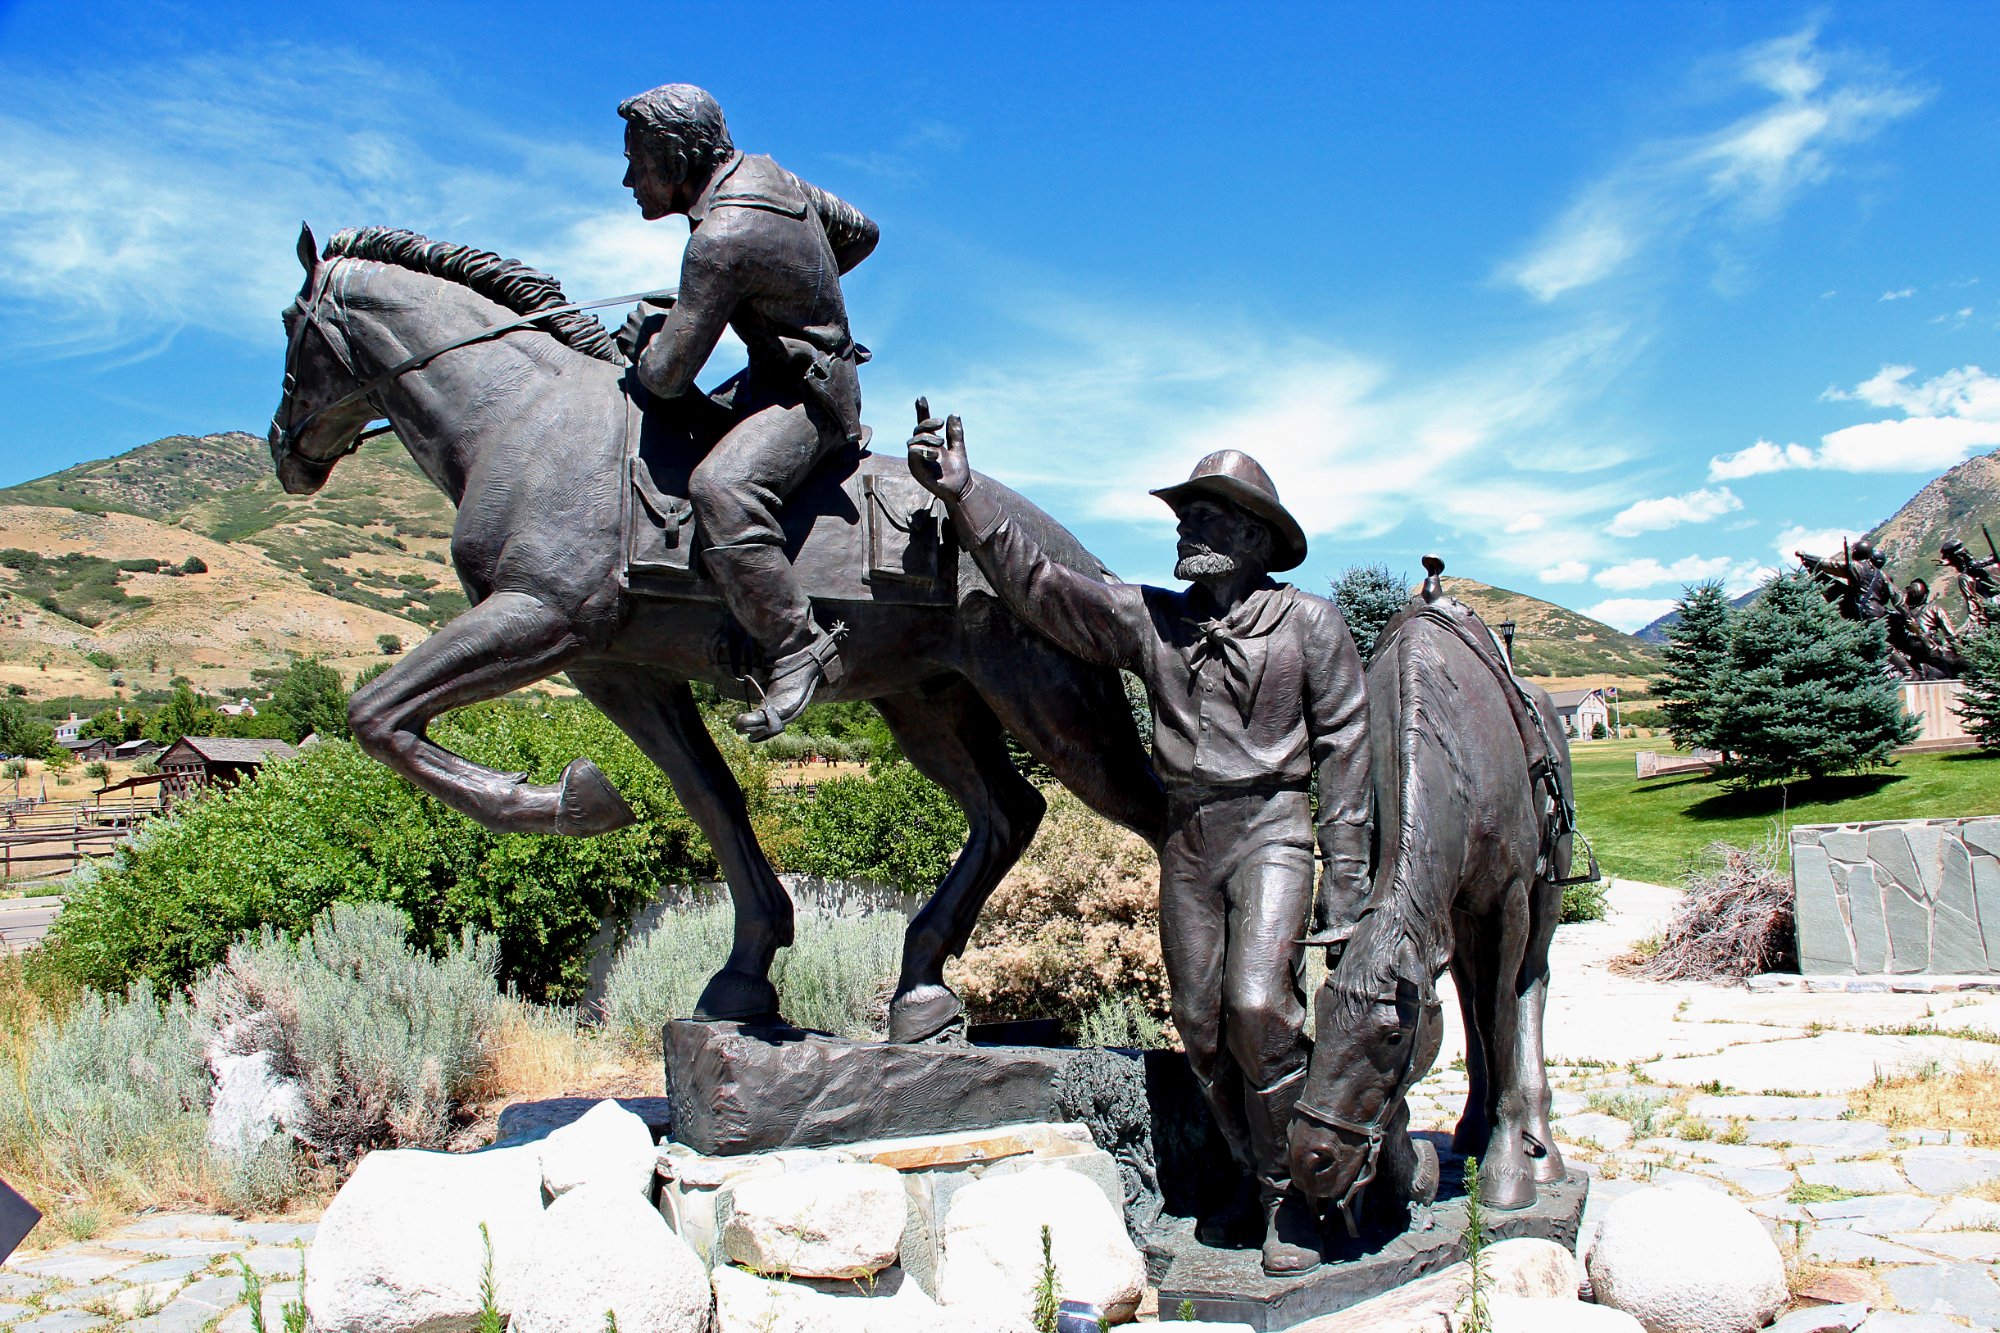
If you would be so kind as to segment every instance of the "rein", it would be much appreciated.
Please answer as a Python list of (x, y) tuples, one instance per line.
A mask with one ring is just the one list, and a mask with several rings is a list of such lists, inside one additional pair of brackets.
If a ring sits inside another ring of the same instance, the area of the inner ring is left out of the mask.
[[(311, 411), (301, 420), (283, 425), (274, 419), (273, 427), (284, 450), (291, 453), (296, 440), (317, 418), (367, 400), (407, 373), (420, 368), (448, 352), (510, 333), (560, 314), (633, 304), (674, 294), (656, 291), (630, 294), (560, 305), (490, 325), (409, 357), (383, 371), (335, 401)], [(344, 334), (338, 336), (320, 309), (327, 298), (327, 283), (324, 275), (313, 292), (310, 306), (301, 313), (321, 334), (351, 377), (358, 378)], [(392, 425), (361, 431), (347, 448), (327, 459), (307, 459), (314, 464), (331, 464), (354, 452), (367, 440), (394, 430)], [(296, 338), (288, 348), (282, 400), (288, 405), (296, 388)]]

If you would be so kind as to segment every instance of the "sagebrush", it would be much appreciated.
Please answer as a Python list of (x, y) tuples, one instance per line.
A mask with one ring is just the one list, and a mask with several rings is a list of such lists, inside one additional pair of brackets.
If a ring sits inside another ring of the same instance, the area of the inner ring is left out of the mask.
[(373, 1147), (445, 1148), (460, 1110), (475, 1088), (502, 1001), (495, 977), (499, 950), (493, 938), (472, 932), (434, 957), (407, 944), (407, 917), (382, 903), (334, 904), (295, 942), (265, 926), (231, 946), (225, 960), (194, 987), (194, 1006), (207, 1040), (231, 1055), (270, 1052), (274, 1073), (296, 1081), (302, 1095), (302, 1114), (289, 1133), (321, 1162), (342, 1166)]
[[(852, 916), (829, 917), (802, 915), (796, 923), (794, 944), (778, 952), (771, 974), (784, 1015), (799, 1026), (854, 1037), (880, 1037), (885, 1003), (899, 965), (906, 919), (894, 911), (875, 911)], [(669, 1019), (690, 1017), (702, 988), (729, 955), (735, 911), (727, 902), (719, 902), (669, 911), (655, 928), (628, 941), (612, 966), (603, 1003), (606, 1022), (637, 1050), (658, 1052), (661, 1028)]]

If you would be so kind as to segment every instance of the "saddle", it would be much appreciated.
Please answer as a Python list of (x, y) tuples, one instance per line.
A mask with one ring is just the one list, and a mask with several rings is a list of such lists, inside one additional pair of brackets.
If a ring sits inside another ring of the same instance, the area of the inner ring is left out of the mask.
[[(863, 426), (859, 443), (830, 453), (787, 500), (781, 517), (787, 554), (807, 595), (816, 601), (951, 605), (956, 601), (957, 550), (953, 530), (940, 502), (908, 473), (906, 462), (867, 452), (868, 429)], [(705, 541), (687, 494), (688, 478), (706, 450), (670, 416), (632, 406), (628, 436), (622, 522), (625, 584), (634, 595), (720, 602), (721, 590), (707, 575), (699, 557)]]

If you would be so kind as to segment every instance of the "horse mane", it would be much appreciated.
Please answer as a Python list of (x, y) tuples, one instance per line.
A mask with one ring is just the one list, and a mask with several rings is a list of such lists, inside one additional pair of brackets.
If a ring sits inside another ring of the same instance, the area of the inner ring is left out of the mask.
[[(348, 258), (385, 263), (459, 284), (519, 314), (527, 315), (569, 304), (557, 281), (549, 275), (493, 253), (468, 246), (436, 241), (409, 230), (385, 227), (343, 228), (326, 243), (323, 259)], [(577, 310), (551, 315), (540, 326), (566, 346), (591, 357), (616, 364), (624, 363), (611, 336), (597, 319)]]
[(1369, 690), (1393, 690), (1394, 713), (1370, 731), (1378, 780), (1377, 834), (1381, 863), (1361, 920), (1341, 961), (1325, 984), (1334, 1022), (1342, 1026), (1360, 1021), (1368, 1006), (1395, 996), (1399, 981), (1429, 982), (1432, 961), (1451, 955), (1451, 902), (1420, 902), (1410, 870), (1429, 862), (1436, 850), (1420, 844), (1414, 817), (1428, 805), (1414, 785), (1420, 780), (1420, 766), (1408, 760), (1420, 746), (1439, 746), (1450, 769), (1452, 785), (1467, 793), (1473, 785), (1459, 746), (1438, 741), (1449, 733), (1460, 688), (1444, 655), (1456, 638), (1434, 627), (1413, 633), (1413, 626), (1426, 624), (1419, 615), (1397, 616), (1386, 626), (1370, 658)]

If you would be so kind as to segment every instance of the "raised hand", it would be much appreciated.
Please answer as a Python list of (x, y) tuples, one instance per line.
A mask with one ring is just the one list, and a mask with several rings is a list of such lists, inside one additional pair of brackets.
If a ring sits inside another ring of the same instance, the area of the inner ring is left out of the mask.
[(955, 414), (942, 422), (931, 416), (927, 399), (921, 398), (915, 403), (918, 422), (915, 432), (908, 443), (908, 465), (913, 476), (930, 491), (949, 502), (959, 500), (970, 486), (972, 475), (965, 449), (962, 422)]

